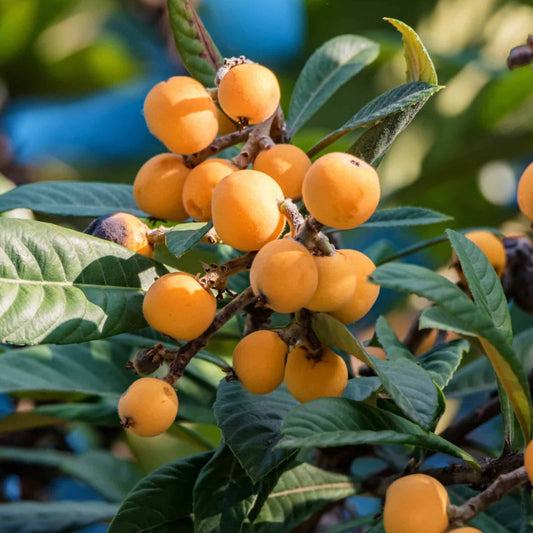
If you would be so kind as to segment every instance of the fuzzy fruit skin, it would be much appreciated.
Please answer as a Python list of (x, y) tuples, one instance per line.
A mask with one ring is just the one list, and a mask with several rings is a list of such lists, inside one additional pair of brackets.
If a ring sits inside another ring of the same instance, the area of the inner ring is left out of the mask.
[[(501, 277), (505, 269), (507, 260), (506, 255), (505, 248), (501, 240), (493, 234), (487, 231), (480, 230), (466, 233), (465, 236), (480, 248), (487, 258), (499, 277)], [(462, 271), (459, 271), (459, 276), (466, 285), (466, 280)], [(454, 253), (453, 263), (457, 263), (458, 261)]]
[(531, 163), (524, 171), (519, 181), (517, 191), (517, 199), (520, 211), (533, 222), (533, 163)]
[(449, 533), (483, 533), (482, 531), (476, 528), (468, 527), (461, 527), (461, 528), (450, 530)]
[(215, 138), (219, 127), (217, 117), (216, 106), (203, 85), (192, 78), (185, 76), (176, 76), (156, 84), (147, 95), (144, 104), (144, 114), (147, 125), (151, 133), (163, 143), (170, 151), (180, 154), (188, 155), (200, 151), (208, 146)]
[(258, 330), (244, 337), (236, 346), (233, 353), (233, 365), (236, 373), (244, 389), (254, 394), (260, 395), (272, 392), (283, 382), (286, 356), (288, 352), (288, 346), (275, 332), (267, 330)]
[(139, 170), (133, 184), (133, 192), (135, 200), (139, 208), (154, 217), (166, 220), (177, 221), (185, 220), (188, 216), (183, 205), (182, 196), (185, 180), (191, 171), (185, 165), (181, 156), (173, 154), (164, 153), (155, 156), (148, 160)]
[(318, 272), (318, 284), (317, 289), (305, 307), (310, 310), (324, 312), (332, 311), (337, 309), (349, 302), (356, 290), (357, 280), (357, 276), (351, 260), (341, 249), (331, 256), (312, 256)]
[(357, 157), (344, 153), (335, 152), (324, 155), (315, 161), (305, 175), (302, 189), (304, 202), (309, 212), (320, 222), (325, 225), (340, 229), (349, 229), (357, 227), (366, 221), (374, 212), (378, 205), (380, 197), (380, 187), (379, 178), (373, 167)]
[(233, 172), (239, 169), (224, 159), (208, 159), (191, 170), (186, 179), (183, 188), (182, 198), (184, 207), (188, 215), (197, 220), (206, 222), (211, 220), (211, 203), (213, 192), (215, 187), (224, 177)]
[(188, 341), (200, 336), (209, 326), (215, 317), (216, 309), (216, 300), (213, 295), (202, 287), (195, 277), (186, 273), (177, 272), (166, 274), (153, 283), (145, 295), (143, 303), (143, 314), (149, 325), (158, 331), (177, 339)]
[(118, 411), (122, 424), (130, 431), (142, 437), (153, 437), (166, 431), (175, 420), (178, 410), (178, 400), (176, 392), (172, 386), (157, 378), (146, 377), (134, 381), (119, 400)]
[(212, 214), (214, 227), (217, 233), (225, 243), (241, 251), (253, 251), (258, 250), (268, 242), (277, 238), (281, 233), (285, 224), (285, 218), (279, 211), (278, 204), (283, 201), (283, 194), (278, 184), (271, 178), (265, 174), (254, 170), (242, 170), (230, 174), (221, 180), (215, 187), (212, 198)]
[(298, 345), (289, 353), (285, 369), (284, 381), (291, 395), (301, 402), (305, 402), (324, 397), (337, 397), (341, 395), (346, 387), (348, 378), (348, 373), (346, 365), (342, 358), (327, 347), (323, 347), (322, 358), (318, 361), (308, 354), (307, 346), (302, 343)]
[(380, 288), (379, 286), (368, 281), (368, 277), (376, 268), (374, 263), (364, 253), (350, 249), (344, 249), (340, 250), (351, 262), (356, 274), (356, 288), (354, 293), (348, 302), (339, 308), (331, 312), (330, 314), (345, 324), (351, 323), (360, 319), (368, 313), (379, 296)]
[(150, 258), (153, 257), (154, 250), (152, 244), (148, 241), (147, 236), (148, 227), (143, 222), (133, 215), (126, 213), (119, 212), (111, 215), (102, 216), (94, 220), (86, 229), (84, 233), (119, 244), (135, 252)]
[(286, 144), (277, 144), (260, 152), (253, 164), (253, 169), (263, 172), (272, 177), (280, 186), (286, 198), (297, 199), (301, 198), (302, 194), (302, 185), (305, 174), (311, 166), (311, 161), (304, 151), (294, 145)]
[(526, 468), (527, 473), (530, 480), (533, 484), (533, 441), (530, 441), (526, 447), (524, 454), (524, 464)]
[(423, 474), (411, 474), (398, 479), (391, 484), (387, 490), (383, 515), (384, 519), (384, 528), (387, 533), (443, 533), (447, 530), (449, 522), (447, 512), (449, 501), (448, 495), (443, 485), (434, 478)]
[(291, 239), (280, 239), (268, 243), (259, 251), (252, 264), (250, 272), (250, 283), (255, 295), (265, 297), (267, 306), (279, 313), (290, 313), (295, 312), (305, 306), (316, 291), (318, 284), (318, 272), (312, 255), (303, 245)]
[(221, 80), (218, 89), (218, 96), (219, 104), (227, 115), (234, 120), (250, 124), (256, 124), (265, 120), (275, 112), (280, 102), (280, 88), (277, 78), (271, 70), (259, 64), (242, 64), (230, 69)]

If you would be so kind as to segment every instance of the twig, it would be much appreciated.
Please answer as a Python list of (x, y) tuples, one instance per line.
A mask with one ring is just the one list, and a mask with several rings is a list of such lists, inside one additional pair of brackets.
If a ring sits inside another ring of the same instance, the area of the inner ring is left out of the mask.
[(448, 510), (449, 515), (452, 526), (460, 526), (465, 524), (480, 513), (493, 504), (500, 500), (510, 491), (524, 484), (528, 481), (528, 477), (525, 465), (508, 473), (500, 475), (487, 489), (473, 497), (460, 506), (449, 505)]
[(190, 361), (207, 343), (212, 335), (218, 331), (224, 324), (240, 311), (257, 299), (250, 286), (236, 297), (221, 310), (217, 314), (212, 323), (202, 335), (180, 347), (175, 358), (170, 365), (169, 371), (165, 379), (171, 384), (174, 384), (183, 374), (185, 368)]
[(290, 230), (290, 234), (293, 238), (299, 231), (304, 223), (304, 218), (299, 211), (297, 205), (290, 199), (286, 199), (279, 204), (279, 208), (280, 212), (284, 215), (287, 220), (289, 224)]
[(323, 224), (319, 223), (313, 216), (308, 216), (300, 227), (299, 232), (295, 235), (295, 239), (303, 243), (312, 251), (318, 255), (332, 255), (336, 252), (334, 247), (324, 233), (322, 233)]
[(207, 289), (213, 289), (218, 291), (219, 295), (226, 290), (229, 277), (243, 271), (249, 270), (255, 257), (258, 252), (249, 252), (242, 256), (238, 257), (220, 265), (202, 263), (205, 273), (206, 274), (199, 279), (200, 284)]
[(312, 327), (312, 320), (313, 312), (306, 309), (302, 309), (297, 312), (294, 320), (288, 328), (277, 330), (276, 331), (285, 342), (289, 345), (295, 345), (299, 340), (304, 340), (310, 351), (310, 353), (318, 358), (320, 358), (322, 351), (322, 345)]

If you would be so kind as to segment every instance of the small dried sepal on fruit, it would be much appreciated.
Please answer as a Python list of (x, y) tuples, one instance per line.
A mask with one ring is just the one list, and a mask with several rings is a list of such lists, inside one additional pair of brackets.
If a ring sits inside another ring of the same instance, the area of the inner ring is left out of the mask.
[(178, 410), (178, 399), (175, 389), (164, 381), (156, 378), (145, 377), (134, 382), (121, 397), (118, 404), (118, 411), (122, 426), (139, 436), (150, 437), (158, 435), (166, 431), (175, 420)]

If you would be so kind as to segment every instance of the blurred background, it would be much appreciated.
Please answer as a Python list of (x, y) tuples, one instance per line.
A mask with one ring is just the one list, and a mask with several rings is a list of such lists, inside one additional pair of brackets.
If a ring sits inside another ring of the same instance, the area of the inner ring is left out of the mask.
[[(509, 71), (505, 62), (510, 49), (523, 43), (533, 28), (533, 6), (527, 1), (468, 0), (196, 0), (199, 15), (224, 56), (245, 55), (274, 69), (282, 86), (282, 105), (286, 111), (293, 85), (307, 57), (327, 39), (345, 33), (361, 34), (377, 41), (382, 46), (378, 60), (348, 83), (292, 140), (305, 149), (342, 124), (369, 100), (405, 81), (405, 65), (400, 34), (381, 17), (399, 18), (417, 30), (433, 59), (444, 90), (431, 99), (405, 132), (399, 137), (379, 168), (383, 189), (382, 206), (415, 205), (431, 208), (454, 217), (451, 228), (491, 226), (508, 235), (526, 234), (529, 226), (516, 207), (516, 185), (522, 171), (533, 159), (533, 70), (527, 67)], [(81, 180), (131, 183), (144, 160), (165, 149), (148, 133), (142, 114), (143, 99), (150, 88), (159, 81), (185, 72), (176, 53), (168, 25), (165, 0), (0, 0), (0, 193), (22, 183), (44, 180)], [(19, 469), (5, 470), (0, 462), (0, 500), (8, 501), (31, 495), (31, 499), (60, 499), (75, 493), (71, 482), (55, 476), (51, 491), (40, 494), (41, 485), (49, 487), (47, 470), (42, 474), (48, 483), (40, 483), (40, 470), (32, 469), (34, 486), (22, 487)], [(412, 230), (362, 231), (346, 232), (344, 245), (365, 250), (387, 240), (398, 250), (419, 240), (442, 234), (443, 226)], [(82, 452), (96, 446), (82, 424), (63, 435), (47, 436), (51, 447)], [(446, 266), (450, 256), (449, 245), (442, 244), (416, 256), (413, 260), (435, 267)], [(383, 294), (368, 323), (393, 304), (393, 295)], [(7, 444), (28, 445), (35, 441), (35, 434), (12, 434)], [(144, 454), (138, 444), (143, 471), (155, 468), (153, 448)], [(517, 331), (531, 323), (531, 318), (514, 309), (513, 317)], [(174, 451), (156, 454), (159, 463), (172, 459), (177, 453), (163, 442), (160, 449)], [(352, 134), (332, 146), (330, 150), (345, 149), (355, 140)], [(67, 224), (82, 230), (88, 221), (67, 218)], [(206, 438), (217, 439), (206, 427)], [(111, 445), (100, 435), (99, 445)], [(77, 487), (87, 499), (87, 487)], [(6, 398), (6, 413), (13, 407)]]

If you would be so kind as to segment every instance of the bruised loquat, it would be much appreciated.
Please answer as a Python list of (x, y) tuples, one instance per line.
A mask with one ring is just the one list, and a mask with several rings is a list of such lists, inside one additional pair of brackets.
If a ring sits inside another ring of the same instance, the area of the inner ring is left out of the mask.
[(231, 68), (224, 76), (220, 82), (218, 89), (218, 98), (220, 106), (229, 117), (243, 124), (257, 124), (271, 116), (276, 110), (280, 101), (280, 89), (278, 81), (274, 73), (268, 68), (256, 63), (245, 63)]
[(201, 83), (191, 77), (183, 76), (175, 76), (159, 83), (152, 88), (146, 97), (144, 104), (144, 114), (147, 125), (151, 133), (157, 138), (172, 152), (186, 155), (196, 153), (207, 147), (214, 139), (218, 131), (218, 124), (216, 107), (208, 92)]
[(182, 194), (185, 181), (190, 171), (185, 165), (181, 156), (173, 154), (166, 153), (155, 156), (145, 162), (136, 175), (133, 186), (133, 192), (135, 200), (140, 209), (157, 218), (174, 221), (185, 220), (188, 216), (182, 202)]
[(236, 346), (233, 353), (233, 367), (244, 389), (254, 394), (266, 394), (273, 391), (283, 382), (286, 356), (288, 351), (288, 346), (275, 331), (259, 330), (245, 336)]
[(309, 310), (322, 312), (333, 311), (348, 303), (356, 290), (357, 280), (357, 274), (352, 261), (344, 250), (339, 250), (332, 255), (326, 256), (322, 256), (312, 255), (313, 259), (318, 272), (318, 282), (316, 291), (305, 306)]
[(281, 239), (270, 242), (260, 249), (252, 264), (250, 272), (250, 283), (255, 295), (264, 297), (267, 306), (280, 313), (291, 313), (305, 307), (317, 289), (318, 281), (318, 272), (313, 257), (306, 247), (292, 239)]
[(182, 198), (185, 209), (189, 216), (199, 221), (211, 221), (211, 202), (214, 188), (222, 178), (239, 169), (224, 159), (215, 158), (204, 161), (191, 170), (186, 179), (183, 188)]
[(216, 314), (216, 300), (212, 293), (202, 287), (196, 278), (189, 274), (180, 272), (166, 274), (153, 283), (145, 294), (143, 302), (143, 314), (149, 325), (158, 331), (174, 338), (189, 341), (201, 335), (210, 325)]
[(324, 397), (337, 397), (341, 395), (346, 387), (348, 378), (348, 372), (344, 360), (327, 347), (323, 346), (321, 357), (317, 358), (309, 352), (308, 347), (303, 343), (296, 346), (289, 352), (285, 369), (284, 381), (291, 395), (301, 402), (305, 402)]
[(383, 517), (385, 533), (443, 533), (447, 530), (449, 523), (447, 512), (447, 507), (449, 503), (449, 498), (444, 486), (433, 477), (423, 474), (413, 474), (399, 478), (389, 486), (386, 493)]
[(339, 308), (329, 313), (342, 322), (348, 324), (357, 321), (367, 314), (374, 304), (379, 294), (380, 288), (379, 286), (368, 281), (368, 277), (376, 268), (371, 259), (361, 252), (350, 249), (345, 249), (341, 252), (349, 259), (356, 274), (356, 289), (350, 300)]
[(522, 213), (533, 222), (533, 163), (531, 163), (524, 171), (519, 181), (517, 191), (517, 199), (519, 207)]
[(265, 173), (274, 179), (280, 186), (286, 198), (299, 199), (302, 195), (302, 185), (305, 174), (311, 165), (311, 161), (304, 151), (294, 145), (288, 144), (277, 144), (260, 152), (253, 164), (254, 169)]
[(281, 233), (285, 224), (285, 218), (279, 211), (278, 204), (283, 201), (283, 194), (278, 184), (271, 178), (264, 173), (253, 170), (241, 170), (230, 174), (223, 178), (215, 187), (212, 198), (212, 214), (214, 227), (223, 242), (239, 250), (250, 251), (258, 250), (268, 242), (277, 238)]
[(152, 245), (147, 238), (148, 227), (139, 219), (133, 215), (126, 213), (119, 212), (114, 214), (100, 217), (94, 220), (84, 231), (84, 233), (119, 244), (135, 252), (152, 259), (154, 250)]
[(153, 437), (166, 431), (175, 420), (178, 410), (178, 398), (175, 390), (171, 385), (160, 379), (147, 377), (134, 381), (118, 401), (118, 411), (122, 426), (141, 437)]
[(349, 229), (357, 227), (366, 221), (376, 210), (380, 197), (380, 185), (378, 176), (373, 167), (362, 160), (349, 154), (338, 152), (334, 152), (325, 155), (316, 160), (309, 169), (304, 177), (302, 190), (304, 203), (311, 215), (324, 225), (340, 229)]

